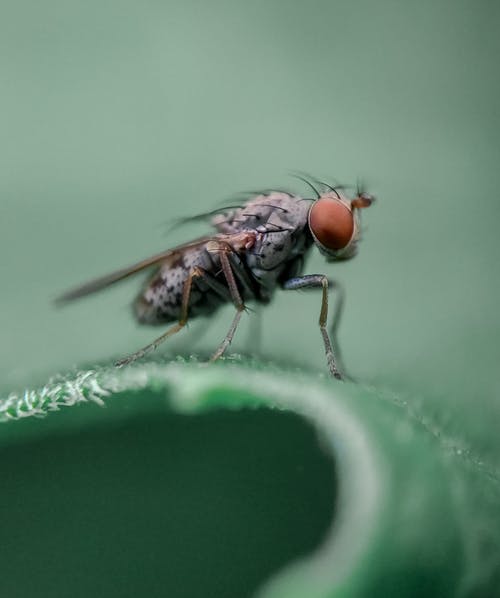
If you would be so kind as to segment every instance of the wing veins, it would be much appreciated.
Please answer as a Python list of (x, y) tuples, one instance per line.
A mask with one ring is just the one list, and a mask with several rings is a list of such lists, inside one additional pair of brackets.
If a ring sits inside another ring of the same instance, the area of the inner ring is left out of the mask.
[(184, 250), (197, 247), (215, 238), (215, 237), (204, 236), (188, 243), (180, 245), (142, 260), (129, 266), (122, 268), (78, 286), (58, 296), (54, 301), (58, 304), (62, 304), (88, 295), (102, 290), (115, 283), (168, 259), (176, 254), (182, 253)]

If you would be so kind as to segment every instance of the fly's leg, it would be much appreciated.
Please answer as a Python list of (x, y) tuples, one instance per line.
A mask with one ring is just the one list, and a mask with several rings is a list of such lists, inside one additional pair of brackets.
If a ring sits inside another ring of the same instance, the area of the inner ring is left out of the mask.
[[(234, 274), (244, 292), (245, 296), (250, 297), (258, 297), (258, 291), (252, 281), (240, 259), (235, 253), (229, 253), (228, 256)], [(260, 353), (262, 333), (262, 315), (259, 304), (253, 308), (252, 318), (253, 322), (248, 339), (245, 345), (249, 354), (256, 354)]]
[(355, 381), (349, 374), (347, 374), (345, 369), (340, 346), (337, 339), (337, 333), (342, 316), (345, 300), (345, 290), (339, 282), (332, 280), (328, 280), (329, 287), (329, 291), (335, 291), (334, 297), (335, 298), (332, 310), (333, 312), (333, 316), (330, 328), (330, 339), (332, 344), (337, 366), (341, 373), (344, 380)]
[(258, 291), (255, 287), (255, 283), (252, 284), (252, 281), (241, 260), (238, 255), (232, 253), (228, 253), (227, 255), (233, 274), (239, 283), (246, 297), (257, 297)]
[(229, 290), (232, 300), (236, 308), (236, 312), (228, 332), (222, 342), (210, 358), (210, 361), (215, 361), (221, 357), (229, 345), (232, 341), (243, 311), (246, 309), (239, 291), (236, 282), (231, 266), (228, 255), (232, 249), (224, 244), (219, 244), (217, 251), (219, 256), (222, 268)]
[(342, 380), (343, 378), (336, 361), (332, 344), (327, 329), (328, 303), (328, 295), (329, 283), (328, 278), (324, 275), (306, 275), (304, 276), (292, 278), (284, 282), (283, 287), (284, 290), (292, 290), (322, 287), (322, 300), (319, 321), (319, 325), (324, 345), (328, 365), (331, 375), (337, 379)]
[[(221, 282), (217, 280), (215, 276), (206, 270), (198, 266), (199, 279), (202, 279), (210, 289), (214, 291), (220, 298), (224, 302), (232, 302), (232, 298), (228, 287)], [(205, 332), (207, 328), (207, 325), (205, 325)], [(198, 340), (200, 335), (199, 334), (197, 340)]]
[(193, 280), (198, 277), (203, 277), (204, 275), (203, 271), (198, 268), (191, 270), (183, 288), (181, 311), (181, 314), (178, 323), (169, 328), (166, 332), (152, 342), (133, 354), (116, 362), (115, 367), (121, 367), (139, 359), (155, 349), (168, 338), (181, 330), (186, 324), (188, 320), (188, 316), (189, 304)]

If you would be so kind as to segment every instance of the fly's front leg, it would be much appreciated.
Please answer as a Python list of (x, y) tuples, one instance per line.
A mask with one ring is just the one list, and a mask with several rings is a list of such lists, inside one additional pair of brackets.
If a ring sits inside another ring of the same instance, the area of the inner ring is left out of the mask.
[(219, 243), (216, 248), (211, 250), (218, 253), (222, 268), (229, 290), (231, 297), (236, 309), (236, 313), (231, 324), (230, 328), (222, 342), (211, 357), (209, 361), (215, 361), (221, 357), (233, 339), (235, 332), (240, 320), (242, 312), (246, 309), (241, 297), (229, 259), (228, 254), (232, 252), (231, 248), (223, 243)]
[(204, 272), (199, 268), (193, 268), (190, 272), (183, 288), (181, 311), (180, 317), (178, 323), (169, 328), (165, 333), (152, 342), (133, 354), (116, 362), (114, 366), (120, 367), (128, 364), (141, 358), (148, 353), (154, 350), (169, 337), (180, 331), (186, 324), (188, 320), (189, 303), (191, 294), (192, 285), (195, 278), (204, 276)]
[(319, 325), (324, 345), (328, 365), (331, 375), (342, 381), (343, 377), (337, 365), (332, 344), (327, 329), (328, 303), (328, 297), (329, 283), (328, 278), (324, 275), (306, 275), (304, 276), (292, 278), (284, 282), (283, 287), (284, 290), (292, 290), (312, 288), (322, 288), (322, 300), (319, 321)]

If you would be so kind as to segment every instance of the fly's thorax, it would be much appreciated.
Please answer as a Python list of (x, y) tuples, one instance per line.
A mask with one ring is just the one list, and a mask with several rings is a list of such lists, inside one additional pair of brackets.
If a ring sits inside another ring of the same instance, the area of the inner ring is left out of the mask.
[(259, 236), (257, 232), (252, 230), (243, 230), (239, 232), (230, 234), (219, 234), (214, 238), (207, 241), (205, 248), (210, 254), (218, 253), (225, 248), (231, 251), (238, 253), (250, 250), (255, 245), (256, 239)]
[(267, 194), (257, 195), (248, 199), (242, 207), (223, 214), (218, 214), (212, 219), (212, 223), (219, 232), (231, 234), (243, 230), (255, 230), (262, 232), (276, 230), (284, 228), (294, 229), (304, 225), (307, 221), (308, 201), (284, 192), (272, 192)]
[(312, 244), (312, 239), (306, 228), (294, 234), (290, 233), (271, 233), (263, 234), (257, 241), (254, 252), (246, 254), (246, 262), (254, 278), (260, 286), (262, 298), (270, 298), (278, 283), (287, 277), (296, 275), (300, 269), (299, 265), (304, 263), (305, 255)]
[(221, 239), (226, 235), (231, 236), (231, 245), (236, 251), (235, 242), (240, 246), (246, 245), (240, 251), (248, 267), (259, 284), (269, 289), (273, 288), (280, 274), (288, 268), (287, 264), (305, 251), (305, 246), (312, 241), (307, 226), (307, 218), (311, 201), (283, 192), (276, 191), (253, 196), (243, 206), (224, 215), (217, 215), (212, 222), (221, 234), (217, 237)]
[(293, 241), (291, 233), (287, 231), (285, 232), (265, 232), (259, 233), (254, 246), (253, 251), (248, 254), (247, 262), (251, 267), (264, 270), (273, 270), (288, 260), (293, 249)]
[(283, 193), (277, 192), (264, 196), (259, 196), (246, 205), (245, 213), (262, 214), (255, 228), (257, 235), (255, 243), (247, 257), (247, 262), (250, 267), (267, 271), (283, 268), (288, 261), (304, 251), (304, 247), (309, 239), (309, 233), (307, 227), (307, 216), (309, 209), (309, 201)]

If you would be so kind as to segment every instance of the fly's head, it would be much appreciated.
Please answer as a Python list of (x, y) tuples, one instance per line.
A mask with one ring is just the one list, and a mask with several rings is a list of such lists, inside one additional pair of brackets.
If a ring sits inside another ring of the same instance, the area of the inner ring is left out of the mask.
[(330, 261), (346, 260), (351, 258), (357, 253), (357, 246), (360, 236), (360, 229), (359, 210), (369, 207), (375, 200), (373, 196), (359, 189), (354, 199), (349, 199), (339, 190), (332, 188), (328, 192), (321, 195), (312, 205), (309, 211), (308, 218), (309, 229), (317, 246), (322, 254)]

